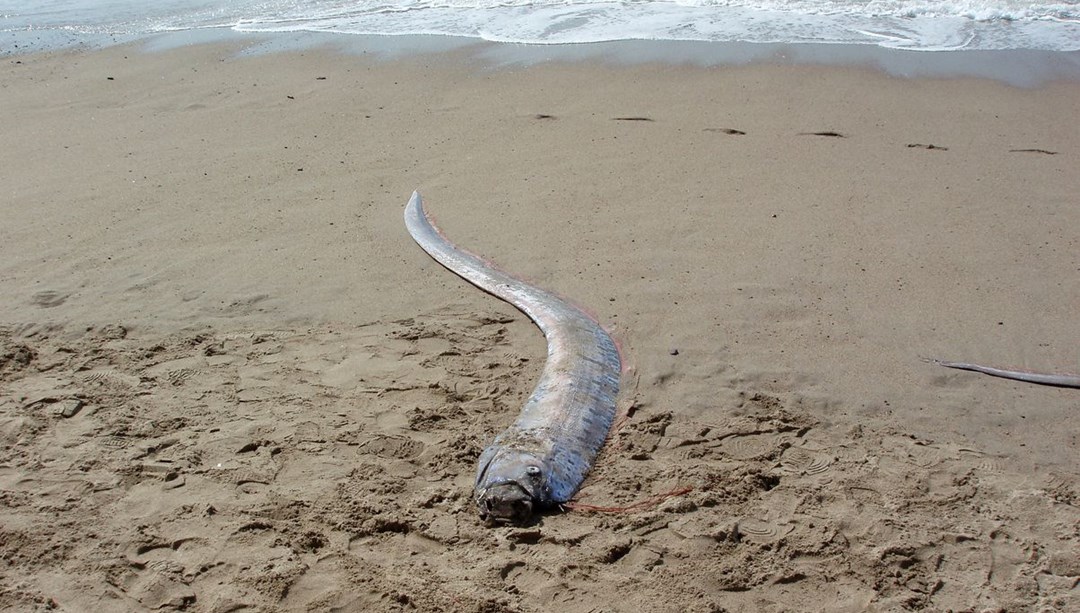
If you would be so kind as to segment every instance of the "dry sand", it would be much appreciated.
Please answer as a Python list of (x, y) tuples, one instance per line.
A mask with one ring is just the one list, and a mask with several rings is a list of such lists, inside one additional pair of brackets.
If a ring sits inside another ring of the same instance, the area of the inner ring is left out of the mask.
[[(4, 58), (0, 80), (3, 126), (0, 258), (0, 609), (83, 611), (944, 611), (1080, 611), (1080, 390), (1048, 388), (941, 369), (920, 361), (922, 355), (1044, 370), (1080, 371), (1080, 85), (1054, 82), (1034, 91), (975, 79), (905, 80), (867, 70), (759, 65), (744, 67), (616, 66), (587, 62), (495, 70), (463, 54), (382, 61), (323, 50), (238, 58), (232, 46), (202, 46), (148, 54), (133, 48)], [(681, 488), (694, 489), (635, 512), (550, 514), (531, 527), (483, 527), (468, 499), (477, 452), (518, 413), (546, 355), (542, 336), (522, 315), (444, 271), (411, 242), (402, 222), (403, 206), (414, 187), (452, 240), (592, 310), (621, 340), (635, 369), (624, 386), (631, 411), (580, 494), (581, 503), (624, 506)]]

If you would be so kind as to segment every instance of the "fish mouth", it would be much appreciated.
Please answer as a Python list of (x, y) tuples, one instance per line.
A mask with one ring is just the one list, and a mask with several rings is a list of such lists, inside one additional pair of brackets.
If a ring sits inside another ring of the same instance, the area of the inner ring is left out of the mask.
[(481, 518), (491, 522), (500, 523), (512, 523), (519, 524), (528, 521), (533, 515), (534, 502), (532, 496), (527, 489), (515, 482), (504, 482), (489, 487), (479, 492), (476, 498)]

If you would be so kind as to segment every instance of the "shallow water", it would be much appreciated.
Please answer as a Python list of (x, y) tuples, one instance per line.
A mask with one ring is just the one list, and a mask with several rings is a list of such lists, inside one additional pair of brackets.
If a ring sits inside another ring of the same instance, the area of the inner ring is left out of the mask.
[(6, 0), (0, 3), (0, 32), (6, 34), (6, 50), (120, 42), (157, 33), (198, 29), (225, 29), (240, 32), (328, 32), (357, 35), (406, 35), (429, 34), (528, 44), (593, 43), (626, 40), (779, 43), (841, 43), (926, 51), (1027, 49), (1050, 51), (1080, 50), (1080, 5), (1077, 1), (1011, 0), (658, 0), (623, 2), (587, 0), (368, 0), (349, 2), (318, 0), (237, 0), (170, 0), (148, 3), (131, 0), (57, 0), (30, 4)]

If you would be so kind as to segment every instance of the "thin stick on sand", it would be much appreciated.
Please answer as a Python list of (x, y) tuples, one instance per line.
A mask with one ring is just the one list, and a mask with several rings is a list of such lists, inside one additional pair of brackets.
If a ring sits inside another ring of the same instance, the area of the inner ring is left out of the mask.
[(933, 358), (923, 358), (924, 361), (949, 368), (973, 371), (997, 377), (1044, 385), (1071, 388), (1080, 388), (1080, 376), (1069, 374), (1036, 373), (1027, 371), (1009, 370), (969, 363), (945, 361)]

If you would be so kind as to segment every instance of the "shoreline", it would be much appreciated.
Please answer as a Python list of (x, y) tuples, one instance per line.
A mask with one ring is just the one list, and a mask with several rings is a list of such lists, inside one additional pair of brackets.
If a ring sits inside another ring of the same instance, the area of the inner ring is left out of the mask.
[(369, 55), (389, 60), (443, 53), (457, 53), (497, 68), (523, 67), (537, 64), (592, 61), (621, 65), (661, 64), (706, 67), (757, 65), (822, 66), (870, 68), (898, 78), (984, 78), (1030, 89), (1053, 81), (1080, 81), (1080, 51), (1048, 51), (1027, 49), (935, 51), (909, 50), (862, 44), (713, 42), (664, 40), (631, 40), (570, 44), (529, 44), (494, 42), (474, 38), (438, 35), (360, 35), (310, 32), (282, 33), (246, 33), (224, 28), (209, 28), (134, 36), (97, 43), (65, 43), (48, 39), (36, 45), (23, 41), (19, 52), (1, 55), (8, 59), (27, 54), (78, 49), (92, 51), (117, 46), (135, 46), (149, 53), (203, 44), (241, 44), (244, 54), (254, 54), (326, 50), (360, 56)]

